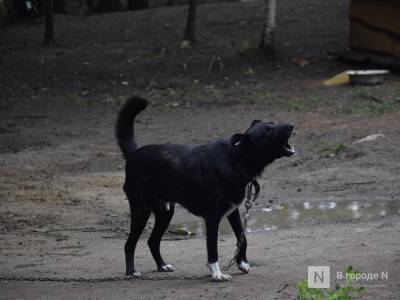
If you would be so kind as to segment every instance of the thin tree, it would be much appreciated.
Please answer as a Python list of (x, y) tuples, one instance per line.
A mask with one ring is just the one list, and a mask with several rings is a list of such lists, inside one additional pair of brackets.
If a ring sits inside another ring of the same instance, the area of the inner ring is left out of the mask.
[(184, 35), (184, 40), (192, 42), (195, 42), (196, 38), (195, 37), (196, 17), (196, 0), (188, 0), (189, 4), (188, 11), (187, 20)]
[(274, 50), (274, 39), (276, 23), (276, 0), (264, 0), (266, 1), (265, 6), (266, 4), (265, 9), (263, 27), (261, 37), (259, 45), (259, 49), (263, 49), (267, 51), (268, 52), (273, 52)]
[(47, 45), (53, 45), (55, 44), (54, 33), (54, 4), (53, 0), (45, 0), (45, 25), (44, 40), (44, 44)]
[(93, 0), (86, 0), (87, 8), (88, 11), (86, 12), (89, 13), (89, 14), (93, 12), (94, 8)]
[(127, 6), (128, 10), (133, 10), (131, 11), (146, 9), (149, 7), (149, 1), (147, 0), (128, 0), (127, 2)]
[(57, 14), (66, 14), (67, 12), (65, 0), (53, 0), (54, 2), (54, 13)]
[(98, 12), (103, 13), (116, 12), (121, 10), (121, 5), (120, 0), (100, 0), (98, 1), (97, 10)]

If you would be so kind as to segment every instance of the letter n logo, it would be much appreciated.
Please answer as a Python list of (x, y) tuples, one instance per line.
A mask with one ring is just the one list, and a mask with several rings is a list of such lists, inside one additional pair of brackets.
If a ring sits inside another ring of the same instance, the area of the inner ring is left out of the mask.
[(309, 266), (308, 269), (308, 287), (311, 288), (330, 288), (330, 267), (328, 266)]

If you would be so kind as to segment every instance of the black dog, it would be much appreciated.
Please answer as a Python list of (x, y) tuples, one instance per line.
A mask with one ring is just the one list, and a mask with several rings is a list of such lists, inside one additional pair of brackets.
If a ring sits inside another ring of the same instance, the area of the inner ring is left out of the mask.
[[(178, 145), (172, 144), (150, 145), (139, 148), (135, 142), (133, 126), (135, 118), (149, 104), (146, 100), (134, 97), (125, 103), (119, 114), (116, 126), (116, 138), (126, 161), (126, 176), (124, 190), (129, 200), (131, 215), (131, 225), (129, 237), (125, 245), (126, 275), (141, 276), (134, 268), (134, 253), (137, 242), (152, 212), (155, 216), (155, 225), (148, 241), (148, 245), (159, 270), (165, 272), (174, 271), (174, 266), (165, 263), (160, 253), (160, 241), (169, 224), (174, 212), (175, 203), (179, 203), (195, 215), (203, 217), (206, 225), (208, 262), (213, 280), (218, 281), (230, 280), (230, 276), (222, 273), (218, 265), (218, 255), (217, 244), (219, 222), (226, 215), (238, 240), (243, 231), (238, 207), (244, 198), (246, 186), (251, 180), (260, 175), (265, 167), (276, 159), (294, 154), (293, 148), (289, 146), (288, 141), (293, 129), (293, 125), (276, 125), (270, 122), (253, 121), (244, 134), (238, 133), (227, 139), (220, 139), (204, 145)], [(245, 239), (242, 244), (236, 261), (239, 269), (247, 274), (250, 270), (246, 255), (247, 243)]]

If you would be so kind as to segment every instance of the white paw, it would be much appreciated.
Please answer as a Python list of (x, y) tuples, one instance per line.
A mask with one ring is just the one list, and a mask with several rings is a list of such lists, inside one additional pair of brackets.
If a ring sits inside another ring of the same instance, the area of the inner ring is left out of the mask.
[(131, 275), (127, 275), (127, 277), (141, 277), (142, 275), (140, 272), (136, 271)]
[(212, 281), (221, 282), (226, 281), (228, 281), (233, 278), (228, 274), (224, 274), (223, 273), (216, 275), (212, 275)]
[(162, 266), (159, 270), (159, 271), (164, 272), (171, 272), (175, 271), (175, 267), (173, 265), (169, 264)]
[(238, 269), (242, 271), (244, 273), (249, 273), (250, 271), (250, 267), (249, 263), (245, 262), (246, 261), (241, 261), (241, 262), (237, 264)]
[(220, 269), (219, 266), (218, 262), (214, 262), (216, 263), (209, 263), (208, 266), (211, 272), (212, 281), (222, 282), (223, 281), (227, 281), (231, 279), (232, 278), (231, 276), (227, 274), (223, 274)]

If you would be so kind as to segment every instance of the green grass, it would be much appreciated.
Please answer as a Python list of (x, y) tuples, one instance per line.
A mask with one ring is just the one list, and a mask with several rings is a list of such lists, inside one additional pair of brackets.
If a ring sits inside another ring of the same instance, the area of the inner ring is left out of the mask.
[(353, 300), (356, 295), (358, 296), (364, 291), (364, 287), (359, 287), (357, 288), (353, 286), (355, 279), (357, 274), (361, 274), (358, 271), (354, 270), (352, 266), (348, 266), (345, 271), (345, 284), (343, 287), (336, 283), (335, 289), (331, 290), (327, 289), (323, 289), (309, 288), (307, 280), (303, 280), (297, 283), (296, 287), (298, 295), (298, 300), (322, 300), (326, 299), (331, 300)]
[(162, 47), (155, 49), (153, 53), (150, 54), (150, 57), (154, 59), (160, 59), (165, 57), (168, 51), (166, 47)]
[(83, 107), (106, 106), (112, 106), (119, 107), (126, 101), (126, 97), (124, 96), (116, 96), (108, 95), (106, 94), (100, 97), (90, 97), (74, 92), (70, 92), (65, 95), (65, 98), (66, 102), (75, 105)]
[(324, 99), (320, 96), (314, 95), (310, 97), (309, 100), (310, 104), (314, 106), (318, 106), (323, 100)]
[(384, 113), (387, 112), (398, 110), (400, 107), (400, 101), (389, 101), (381, 103), (372, 102), (368, 101), (369, 102), (362, 103), (358, 102), (345, 105), (340, 105), (338, 108), (338, 112), (348, 114), (370, 114), (379, 115)]
[(290, 111), (308, 111), (309, 109), (307, 105), (302, 101), (296, 100), (289, 100), (287, 103), (287, 109)]
[(256, 104), (269, 105), (273, 105), (277, 108), (287, 111), (294, 112), (306, 112), (311, 111), (320, 106), (323, 100), (320, 96), (313, 95), (307, 98), (296, 98), (288, 100), (277, 94), (267, 91), (259, 91), (254, 91), (250, 102)]
[(276, 98), (275, 95), (270, 92), (266, 91), (259, 91), (254, 93), (251, 99), (251, 102), (256, 104), (271, 105), (276, 102)]
[(86, 97), (76, 92), (68, 92), (65, 96), (66, 103), (68, 103), (82, 107), (91, 107), (95, 105), (96, 104), (94, 100), (90, 97)]
[(82, 102), (82, 98), (78, 93), (74, 92), (68, 92), (65, 97), (66, 101), (77, 104), (81, 104), (79, 103)]
[(249, 76), (250, 77), (255, 75), (256, 74), (254, 70), (250, 67), (248, 68), (247, 69), (243, 71), (243, 73), (245, 76)]
[(250, 44), (248, 40), (242, 40), (240, 44), (239, 50), (239, 54), (243, 56), (249, 55), (248, 54), (248, 53), (250, 49)]
[(308, 98), (300, 99), (293, 99), (288, 101), (287, 103), (287, 107), (288, 111), (307, 112), (311, 111), (315, 109), (319, 106), (320, 106), (323, 100), (320, 96), (313, 95)]
[(12, 123), (3, 123), (5, 124), (0, 124), (0, 134), (4, 134), (17, 132), (16, 124)]
[(380, 85), (381, 86), (355, 86), (351, 88), (350, 93), (352, 98), (358, 98), (363, 99), (368, 98), (372, 96), (379, 98), (383, 97), (385, 94), (384, 86)]
[(339, 143), (335, 144), (327, 144), (323, 145), (318, 149), (318, 153), (323, 156), (329, 157), (332, 156), (336, 156), (346, 149), (346, 146), (342, 143)]
[(346, 104), (342, 104), (337, 107), (337, 111), (340, 113), (351, 114), (364, 114), (379, 115), (388, 112), (394, 111), (400, 109), (400, 91), (395, 93), (389, 96), (382, 85), (377, 87), (354, 87), (351, 91), (351, 98)]

